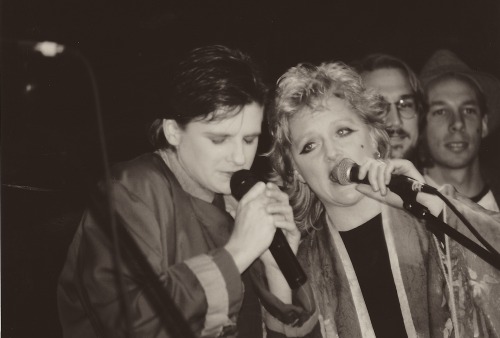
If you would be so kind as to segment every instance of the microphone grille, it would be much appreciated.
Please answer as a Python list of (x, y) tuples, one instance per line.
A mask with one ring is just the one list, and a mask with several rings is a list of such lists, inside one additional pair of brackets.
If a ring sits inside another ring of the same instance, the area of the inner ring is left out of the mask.
[(230, 180), (230, 187), (232, 195), (239, 201), (259, 180), (257, 178), (250, 170), (243, 169), (238, 171), (233, 174)]
[(352, 183), (350, 179), (349, 174), (351, 169), (355, 163), (354, 161), (348, 158), (343, 158), (332, 171), (331, 176), (332, 180), (339, 183), (341, 185), (347, 185)]

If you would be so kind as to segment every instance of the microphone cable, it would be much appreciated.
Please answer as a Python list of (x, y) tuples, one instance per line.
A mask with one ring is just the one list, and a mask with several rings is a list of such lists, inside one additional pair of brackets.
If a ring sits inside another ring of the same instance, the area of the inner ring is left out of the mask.
[(479, 241), (492, 255), (496, 256), (495, 258), (500, 265), (500, 254), (476, 229), (450, 201), (440, 192), (436, 189), (434, 193), (438, 197), (445, 202), (445, 203), (453, 212), (464, 224)]

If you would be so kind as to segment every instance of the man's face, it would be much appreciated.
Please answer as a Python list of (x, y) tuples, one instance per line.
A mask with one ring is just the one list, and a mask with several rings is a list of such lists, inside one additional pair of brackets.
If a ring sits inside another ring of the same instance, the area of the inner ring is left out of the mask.
[(453, 169), (464, 168), (470, 165), (477, 158), (481, 140), (487, 134), (486, 119), (481, 114), (476, 93), (471, 85), (465, 81), (454, 78), (440, 79), (430, 85), (427, 92), (429, 110), (426, 116), (427, 122), (425, 137), (431, 157), (435, 164), (442, 167)]
[[(411, 154), (416, 148), (419, 134), (418, 127), (418, 115), (416, 112), (414, 93), (408, 79), (402, 70), (395, 68), (382, 68), (373, 71), (363, 72), (361, 76), (366, 87), (376, 90), (388, 103), (388, 111), (385, 119), (386, 129), (390, 137), (391, 149), (390, 158), (409, 158)], [(414, 111), (412, 117), (405, 113)]]

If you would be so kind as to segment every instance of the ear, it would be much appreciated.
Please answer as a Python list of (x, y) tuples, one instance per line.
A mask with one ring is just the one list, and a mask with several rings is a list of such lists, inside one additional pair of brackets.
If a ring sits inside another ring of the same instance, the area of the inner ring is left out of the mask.
[(484, 138), (488, 135), (488, 115), (485, 114), (482, 119), (482, 131), (481, 135), (483, 139)]
[(175, 147), (179, 145), (181, 137), (181, 130), (176, 121), (171, 119), (163, 119), (162, 124), (163, 132), (166, 139), (169, 144)]
[(294, 169), (294, 176), (296, 177), (298, 181), (302, 183), (306, 183), (305, 179), (303, 177), (298, 171), (297, 169)]

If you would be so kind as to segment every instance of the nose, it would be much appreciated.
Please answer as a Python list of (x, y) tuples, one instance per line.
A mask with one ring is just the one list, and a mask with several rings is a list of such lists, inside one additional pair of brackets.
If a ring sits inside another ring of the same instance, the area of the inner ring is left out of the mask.
[(459, 112), (454, 112), (451, 117), (450, 124), (450, 129), (452, 132), (456, 132), (464, 130), (465, 124), (463, 115)]
[(389, 127), (399, 127), (402, 125), (402, 121), (399, 113), (397, 109), (395, 104), (390, 104), (389, 107), (389, 111), (386, 118), (386, 126)]
[(233, 148), (231, 152), (230, 159), (232, 162), (238, 165), (242, 165), (245, 164), (245, 158), (244, 147), (242, 142), (235, 142), (233, 146)]
[(341, 153), (338, 149), (337, 144), (336, 146), (335, 142), (330, 140), (331, 141), (326, 142), (325, 145), (325, 156), (328, 161), (335, 161), (339, 160), (339, 157), (341, 157)]

